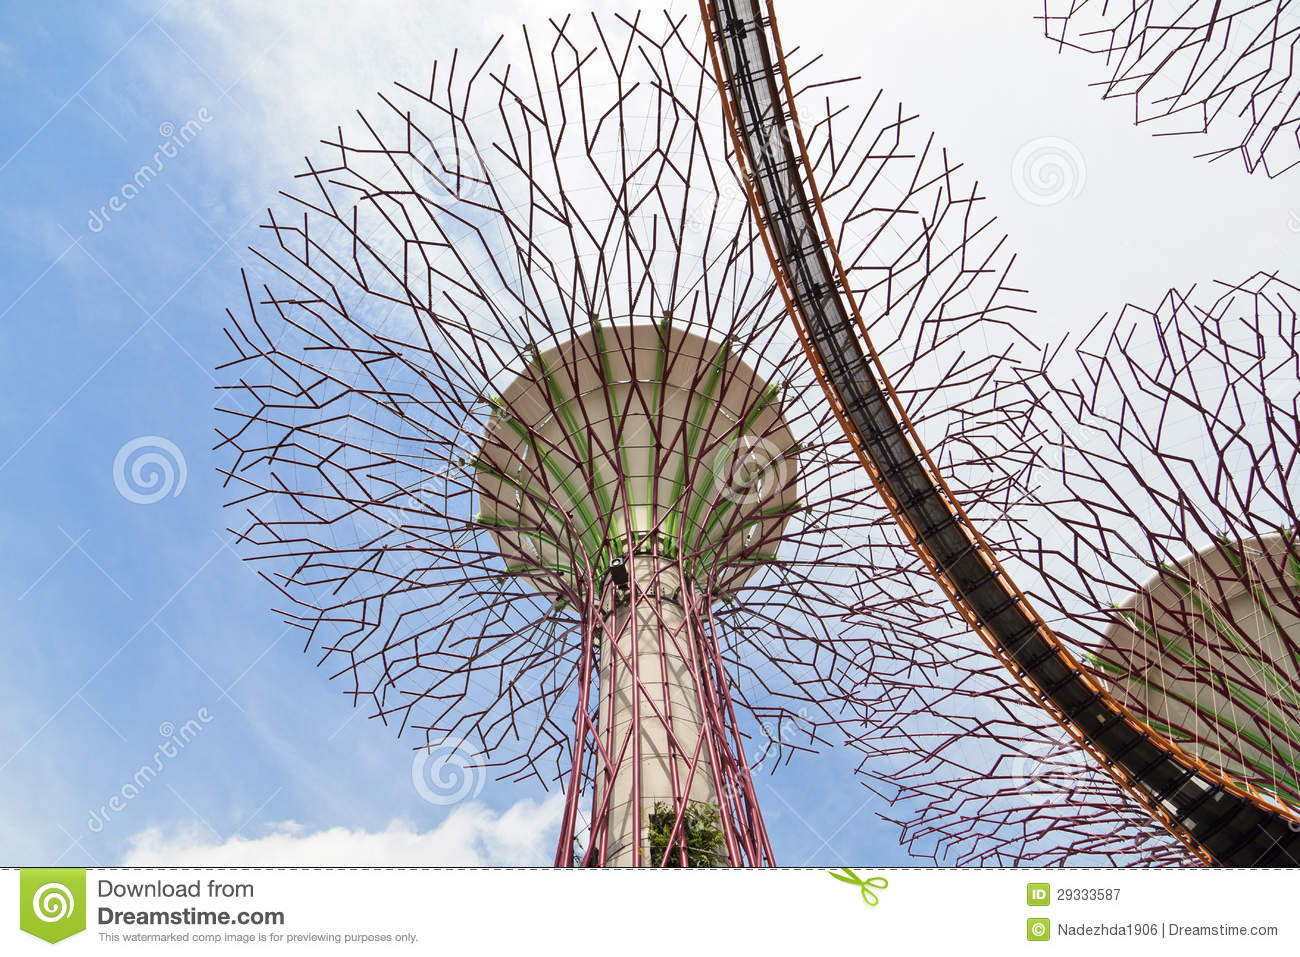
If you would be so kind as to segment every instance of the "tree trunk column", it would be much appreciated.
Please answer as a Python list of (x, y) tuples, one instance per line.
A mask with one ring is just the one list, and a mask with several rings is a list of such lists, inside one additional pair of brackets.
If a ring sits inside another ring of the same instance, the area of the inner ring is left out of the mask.
[[(613, 774), (607, 828), (607, 866), (650, 866), (648, 818), (658, 801), (673, 810), (675, 797), (717, 805), (718, 800), (706, 746), (701, 746), (702, 717), (692, 670), (697, 665), (696, 623), (687, 621), (677, 564), (655, 556), (636, 555), (627, 563), (631, 588), (619, 590), (613, 616), (617, 647), (611, 641), (608, 627), (601, 629), (599, 686), (601, 695), (600, 740), (610, 751), (611, 768), (600, 758), (596, 796), (597, 808), (603, 803), (608, 771)], [(636, 847), (636, 819), (640, 817), (640, 848)]]

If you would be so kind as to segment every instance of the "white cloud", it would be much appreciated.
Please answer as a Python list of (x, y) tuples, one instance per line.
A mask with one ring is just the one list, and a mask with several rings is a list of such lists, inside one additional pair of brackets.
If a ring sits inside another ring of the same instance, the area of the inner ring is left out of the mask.
[(267, 834), (253, 838), (236, 836), (219, 843), (211, 839), (210, 832), (193, 827), (169, 835), (154, 826), (131, 837), (122, 865), (152, 867), (177, 866), (437, 866), (542, 865), (553, 862), (555, 836), (563, 809), (563, 796), (557, 794), (540, 803), (523, 799), (500, 815), (476, 802), (457, 807), (439, 826), (421, 833), (410, 821), (394, 820), (383, 830), (374, 832), (337, 827), (311, 832), (292, 820), (271, 825)]
[[(170, 59), (146, 65), (160, 99), (172, 104), (175, 115), (188, 117), (201, 103), (220, 121), (212, 141), (220, 140), (215, 149), (250, 210), (260, 209), (303, 168), (305, 153), (324, 163), (338, 160), (319, 140), (334, 137), (339, 124), (353, 141), (364, 140), (366, 131), (355, 113), (386, 114), (375, 93), (395, 94), (395, 81), (423, 90), (437, 61), (444, 77), (457, 50), (457, 76), (468, 77), (500, 35), (504, 49), (523, 53), (522, 23), (550, 45), (548, 18), (562, 19), (571, 12), (569, 0), (534, 0), (529, 4), (459, 4), (421, 0), (391, 0), (362, 4), (347, 0), (290, 0), (272, 5), (261, 0), (203, 0), (169, 6), (159, 15), (160, 24), (198, 68), (178, 75)], [(617, 0), (590, 0), (585, 6), (614, 11), (626, 5)]]

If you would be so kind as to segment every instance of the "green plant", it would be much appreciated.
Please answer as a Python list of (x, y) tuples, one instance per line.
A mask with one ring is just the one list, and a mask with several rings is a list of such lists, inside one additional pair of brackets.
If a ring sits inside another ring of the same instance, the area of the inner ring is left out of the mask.
[(713, 867), (726, 866), (725, 838), (721, 827), (718, 809), (714, 805), (701, 802), (688, 802), (683, 810), (680, 830), (670, 846), (678, 816), (671, 805), (656, 801), (648, 819), (650, 866), (683, 867), (680, 850), (685, 849), (688, 867)]

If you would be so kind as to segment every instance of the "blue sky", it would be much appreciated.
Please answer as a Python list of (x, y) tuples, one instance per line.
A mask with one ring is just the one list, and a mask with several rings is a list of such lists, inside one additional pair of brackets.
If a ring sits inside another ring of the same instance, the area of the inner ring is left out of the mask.
[[(7, 607), (0, 678), (0, 864), (113, 864), (125, 860), (138, 836), (212, 843), (263, 837), (279, 822), (293, 821), (303, 834), (334, 828), (374, 834), (403, 819), (417, 832), (434, 831), (453, 813), (423, 801), (412, 784), (409, 744), (354, 711), (270, 610), (273, 593), (231, 549), (213, 446), (214, 365), (224, 357), (223, 309), (240, 298), (239, 269), (266, 206), (332, 126), (393, 79), (419, 77), (456, 43), (474, 52), (524, 16), (507, 3), (485, 14), (449, 4), (375, 3), (361, 16), (340, 3), (284, 4), (265, 14), (253, 3), (163, 5), (121, 2), (6, 6), (0, 14), (0, 79), (5, 91), (0, 138), (0, 338), (6, 401), (0, 416), (0, 493), (6, 505), (0, 583)], [(1044, 339), (1083, 327), (1128, 298), (1157, 301), (1168, 286), (1241, 277), (1295, 260), (1295, 189), (1192, 160), (1183, 142), (1155, 141), (1125, 126), (1123, 108), (1097, 103), (1087, 70), (1045, 48), (1031, 19), (1036, 3), (990, 3), (856, 5), (842, 30), (819, 26), (835, 4), (801, 3), (786, 28), (793, 41), (818, 46), (906, 102), (977, 172), (1021, 255), (1020, 278), (1034, 293)], [(761, 779), (759, 797), (781, 863), (905, 862), (845, 753), (829, 753)], [(1025, 200), (1010, 181), (1015, 155), (1026, 141), (1067, 134), (1087, 163), (1086, 189), (1050, 209)], [(151, 505), (120, 494), (112, 468), (120, 448), (143, 435), (164, 437), (184, 458), (184, 487)], [(88, 827), (89, 815), (153, 758), (163, 725), (181, 726), (204, 710), (212, 719), (102, 830)], [(187, 120), (202, 127), (101, 229), (88, 222)], [(516, 802), (546, 798), (535, 786), (490, 782), (478, 799), (487, 810), (466, 833), (487, 836)], [(501, 852), (484, 836), (484, 858), (550, 849), (521, 839)], [(566, 6), (530, 4), (533, 23)]]

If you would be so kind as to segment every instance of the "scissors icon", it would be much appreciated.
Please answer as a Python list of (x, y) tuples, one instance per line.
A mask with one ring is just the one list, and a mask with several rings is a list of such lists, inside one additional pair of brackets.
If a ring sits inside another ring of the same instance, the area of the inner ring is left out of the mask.
[(865, 903), (869, 906), (876, 906), (879, 902), (879, 898), (872, 888), (882, 890), (888, 888), (888, 882), (886, 878), (879, 876), (875, 876), (864, 879), (858, 876), (854, 871), (847, 867), (842, 867), (843, 874), (835, 871), (828, 872), (833, 878), (858, 887)]

